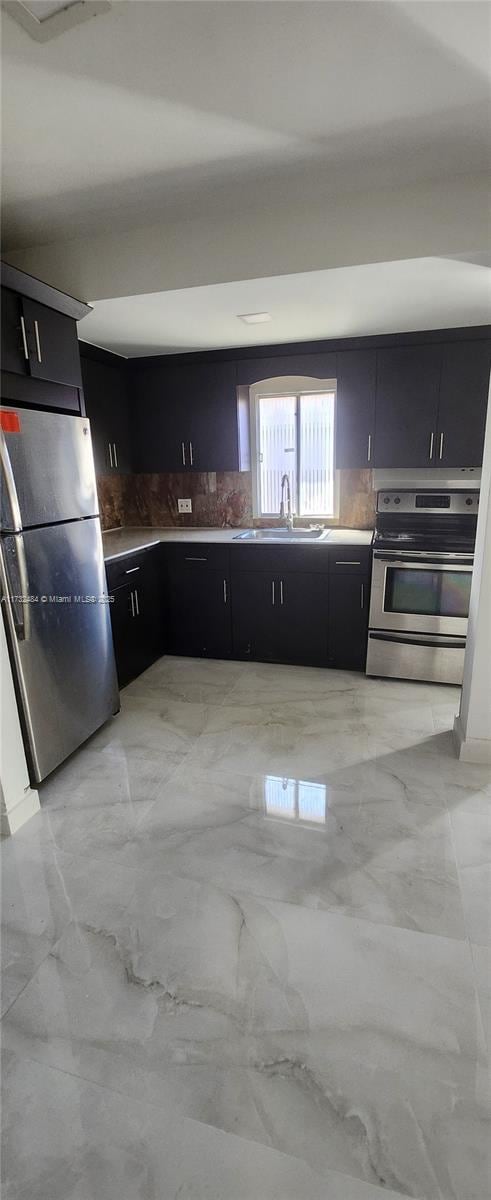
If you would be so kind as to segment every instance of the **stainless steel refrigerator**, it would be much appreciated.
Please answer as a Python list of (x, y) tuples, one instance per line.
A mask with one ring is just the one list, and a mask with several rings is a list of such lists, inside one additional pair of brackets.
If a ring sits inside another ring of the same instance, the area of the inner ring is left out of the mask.
[(3, 406), (0, 411), (1, 503), (0, 576), (4, 616), (20, 713), (32, 781), (38, 783), (120, 708), (113, 648), (89, 421), (85, 418)]

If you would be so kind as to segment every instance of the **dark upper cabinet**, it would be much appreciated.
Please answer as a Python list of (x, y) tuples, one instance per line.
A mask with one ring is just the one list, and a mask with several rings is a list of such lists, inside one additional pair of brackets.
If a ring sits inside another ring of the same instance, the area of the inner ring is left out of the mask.
[(328, 627), (329, 665), (339, 669), (365, 670), (366, 661), (369, 597), (369, 575), (341, 570), (332, 572), (329, 579), (329, 622)]
[(336, 445), (336, 468), (354, 468), (371, 467), (374, 453), (376, 366), (376, 350), (355, 350), (337, 353)]
[(80, 411), (81, 368), (75, 319), (36, 301), (21, 295), (10, 288), (2, 287), (1, 314), (1, 346), (2, 392), (4, 398), (44, 407), (63, 408)]
[(80, 359), (76, 322), (70, 317), (29, 298), (22, 297), (22, 306), (29, 357), (29, 368), (31, 376), (38, 379), (78, 387), (82, 386)]
[(296, 376), (311, 377), (317, 379), (331, 380), (336, 378), (336, 352), (304, 352), (286, 353), (239, 360), (237, 367), (237, 385), (251, 385), (267, 379), (285, 376)]
[(26, 375), (29, 371), (29, 355), (25, 325), (23, 331), (21, 322), (22, 310), (21, 297), (11, 289), (1, 288), (1, 362), (2, 370), (17, 374)]
[(372, 465), (377, 468), (423, 468), (436, 464), (436, 436), (441, 367), (441, 347), (438, 343), (382, 349), (377, 352), (376, 410), (375, 441)]
[(452, 342), (442, 346), (442, 363), (435, 461), (437, 465), (453, 467), (471, 467), (480, 466), (482, 462), (491, 362), (491, 341)]
[(159, 361), (140, 362), (131, 368), (131, 394), (133, 408), (138, 417), (135, 427), (135, 470), (145, 472), (202, 470), (207, 471), (240, 470), (239, 453), (238, 412), (235, 363), (223, 362), (166, 364)]
[(81, 356), (83, 385), (86, 413), (90, 421), (96, 475), (112, 472), (128, 473), (132, 470), (129, 405), (126, 366), (126, 361), (110, 355), (103, 359), (87, 357), (82, 345)]
[(234, 653), (236, 657), (264, 661), (272, 661), (323, 665), (327, 659), (328, 610), (327, 606), (328, 578), (320, 573), (284, 572), (278, 574), (267, 571), (235, 571), (232, 580), (233, 629)]

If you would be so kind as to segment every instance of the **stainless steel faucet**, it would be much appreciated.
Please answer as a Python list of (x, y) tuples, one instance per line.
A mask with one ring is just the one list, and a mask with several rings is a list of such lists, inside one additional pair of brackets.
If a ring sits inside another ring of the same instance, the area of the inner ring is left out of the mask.
[[(293, 517), (291, 505), (291, 493), (289, 477), (287, 473), (282, 476), (281, 483), (281, 492), (280, 517), (285, 519), (286, 528), (289, 530), (293, 530)], [(287, 513), (285, 518), (284, 491), (285, 484), (286, 484), (287, 504)]]

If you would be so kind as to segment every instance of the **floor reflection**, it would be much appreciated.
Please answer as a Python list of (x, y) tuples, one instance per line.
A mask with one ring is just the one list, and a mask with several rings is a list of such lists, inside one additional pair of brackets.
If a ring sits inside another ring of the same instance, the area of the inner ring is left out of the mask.
[(264, 808), (267, 816), (290, 821), (297, 821), (316, 825), (325, 823), (327, 814), (327, 802), (326, 785), (318, 783), (290, 778), (285, 778), (269, 775), (264, 777)]

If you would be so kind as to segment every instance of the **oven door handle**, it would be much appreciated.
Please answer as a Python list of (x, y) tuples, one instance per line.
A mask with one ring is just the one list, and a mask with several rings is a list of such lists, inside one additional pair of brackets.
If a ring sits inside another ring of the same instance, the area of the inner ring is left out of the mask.
[(432, 637), (420, 638), (416, 635), (409, 636), (395, 632), (391, 633), (369, 631), (369, 639), (406, 645), (454, 649), (465, 650), (466, 642), (465, 638), (460, 638), (442, 635), (440, 638), (438, 636)]
[(405, 569), (414, 570), (420, 570), (426, 568), (438, 570), (456, 570), (467, 571), (472, 570), (473, 564), (473, 556), (450, 559), (446, 558), (438, 558), (438, 555), (422, 558), (409, 560), (404, 557), (398, 557), (392, 556), (388, 558), (379, 553), (375, 553), (374, 558), (381, 562), (387, 567), (395, 567), (403, 565)]

